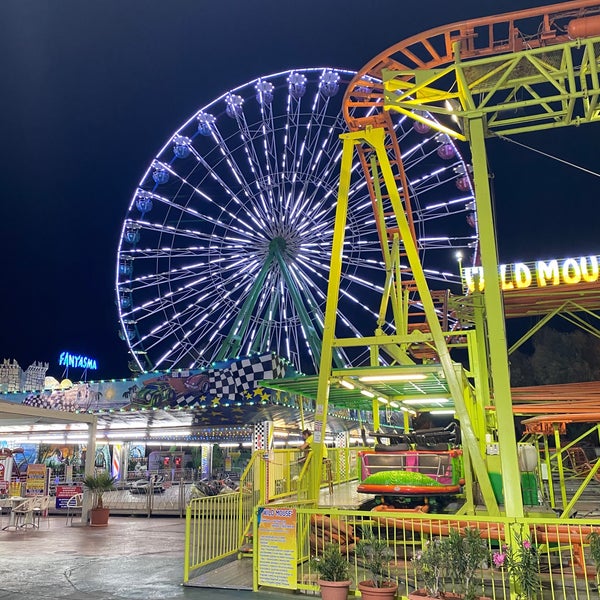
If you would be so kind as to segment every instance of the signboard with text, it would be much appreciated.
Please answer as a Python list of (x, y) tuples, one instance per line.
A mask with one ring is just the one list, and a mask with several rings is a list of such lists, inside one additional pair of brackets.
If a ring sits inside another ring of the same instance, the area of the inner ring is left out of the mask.
[(73, 496), (79, 493), (83, 493), (83, 489), (82, 485), (58, 485), (56, 491), (56, 509), (66, 509), (68, 500)]
[(43, 495), (46, 489), (46, 473), (47, 469), (45, 464), (29, 464), (27, 468), (26, 489), (26, 496)]
[[(502, 291), (515, 289), (538, 288), (550, 288), (555, 286), (576, 285), (582, 283), (597, 283), (600, 279), (600, 257), (596, 255), (573, 257), (560, 259), (540, 260), (533, 262), (519, 262), (512, 264), (499, 264), (499, 278)], [(479, 266), (464, 268), (462, 272), (464, 283), (470, 292), (477, 290), (484, 291), (485, 284), (483, 268)]]
[(264, 507), (259, 509), (258, 543), (259, 557), (259, 585), (292, 589), (297, 589), (297, 567), (296, 526), (297, 516), (296, 509)]

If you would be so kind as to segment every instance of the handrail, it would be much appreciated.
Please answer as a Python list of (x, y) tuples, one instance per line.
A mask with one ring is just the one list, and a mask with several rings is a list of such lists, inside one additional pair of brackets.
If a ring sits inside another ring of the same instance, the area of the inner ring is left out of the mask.
[[(386, 127), (386, 117), (383, 110), (383, 100), (382, 69), (399, 70), (431, 69), (454, 61), (456, 42), (460, 42), (458, 51), (460, 60), (495, 55), (562, 43), (573, 39), (569, 32), (569, 22), (600, 13), (600, 2), (596, 0), (573, 0), (566, 2), (463, 21), (437, 27), (410, 37), (388, 48), (376, 56), (361, 69), (349, 85), (344, 98), (343, 109), (345, 120), (351, 130), (363, 129), (366, 125)], [(526, 35), (519, 27), (523, 21), (537, 19), (535, 33)]]

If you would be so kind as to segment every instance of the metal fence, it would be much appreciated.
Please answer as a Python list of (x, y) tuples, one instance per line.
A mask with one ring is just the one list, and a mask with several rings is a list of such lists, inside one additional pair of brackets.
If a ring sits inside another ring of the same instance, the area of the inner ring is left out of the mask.
[(265, 495), (265, 475), (260, 454), (256, 453), (241, 476), (239, 490), (235, 492), (210, 496), (191, 498), (186, 508), (186, 525), (184, 559), (184, 582), (189, 581), (191, 574), (195, 571), (237, 554), (252, 553), (253, 516), (255, 507), (260, 504)]
[[(327, 510), (289, 505), (296, 510), (297, 568), (297, 589), (306, 592), (318, 590), (317, 577), (311, 558), (320, 555), (327, 544), (337, 544), (349, 562), (354, 592), (357, 582), (370, 578), (364, 562), (355, 552), (357, 542), (369, 532), (386, 542), (391, 554), (386, 560), (385, 577), (398, 582), (400, 597), (406, 597), (411, 593), (425, 587), (425, 574), (420, 560), (427, 548), (457, 535), (464, 538), (468, 530), (476, 532), (484, 547), (484, 554), (475, 567), (472, 583), (477, 597), (507, 600), (511, 597), (511, 589), (519, 591), (519, 580), (511, 577), (507, 555), (511, 555), (515, 566), (529, 569), (533, 582), (530, 596), (522, 594), (522, 598), (573, 600), (599, 598), (596, 565), (590, 551), (590, 532), (600, 532), (600, 519), (589, 520), (521, 519), (415, 514), (381, 511)], [(464, 585), (450, 569), (441, 569), (439, 583), (448, 593), (465, 594)], [(260, 556), (261, 545), (256, 544), (254, 557), (255, 565), (261, 565)], [(256, 590), (261, 577), (258, 572), (255, 582)], [(451, 556), (450, 560), (459, 561), (459, 555)]]
[[(310, 459), (303, 464), (300, 460), (303, 454), (297, 450), (277, 450), (267, 452), (255, 452), (249, 464), (240, 479), (238, 492), (230, 494), (190, 499), (186, 510), (186, 536), (184, 566), (184, 582), (188, 581), (193, 572), (226, 558), (236, 555), (253, 554), (253, 521), (255, 507), (269, 503), (306, 499), (307, 479), (310, 475)], [(322, 486), (350, 481), (357, 478), (357, 453), (360, 448), (329, 449), (328, 458), (331, 462), (323, 465)], [(210, 539), (214, 537), (218, 538), (218, 544)]]

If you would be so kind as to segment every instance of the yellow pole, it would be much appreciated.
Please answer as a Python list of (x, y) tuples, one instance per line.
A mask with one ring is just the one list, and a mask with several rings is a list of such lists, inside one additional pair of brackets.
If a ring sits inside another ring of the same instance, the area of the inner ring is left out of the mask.
[(474, 181), (483, 272), (486, 280), (484, 294), (487, 341), (493, 389), (494, 402), (498, 424), (498, 437), (503, 479), (511, 484), (503, 486), (506, 515), (513, 517), (523, 517), (523, 509), (514, 420), (511, 395), (504, 313), (498, 273), (497, 250), (485, 144), (485, 126), (482, 114), (470, 115), (468, 119), (472, 154)]
[(359, 139), (359, 133), (342, 134), (343, 145), (337, 205), (336, 210), (329, 277), (323, 333), (322, 353), (321, 354), (315, 415), (315, 427), (311, 466), (312, 474), (309, 495), (309, 499), (315, 500), (319, 499), (324, 439), (326, 426), (329, 394), (330, 378), (332, 366), (333, 346), (341, 275), (343, 251), (348, 205), (348, 199), (351, 179), (352, 161), (355, 145)]

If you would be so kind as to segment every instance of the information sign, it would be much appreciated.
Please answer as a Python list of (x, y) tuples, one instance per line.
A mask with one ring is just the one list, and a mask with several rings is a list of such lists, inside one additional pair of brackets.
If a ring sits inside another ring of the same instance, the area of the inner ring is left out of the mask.
[(44, 494), (46, 486), (46, 466), (43, 464), (29, 464), (27, 468), (26, 489), (26, 496), (40, 495)]
[(258, 517), (259, 585), (292, 589), (297, 589), (297, 567), (296, 526), (297, 516), (296, 509), (264, 507), (259, 509)]
[(56, 509), (66, 509), (68, 500), (73, 496), (84, 491), (82, 485), (58, 485), (56, 491)]

